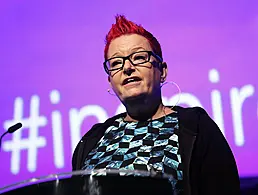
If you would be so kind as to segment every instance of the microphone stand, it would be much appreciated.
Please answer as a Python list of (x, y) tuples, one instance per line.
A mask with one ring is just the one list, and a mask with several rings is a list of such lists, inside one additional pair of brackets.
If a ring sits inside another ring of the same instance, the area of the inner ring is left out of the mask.
[(16, 123), (16, 124), (8, 128), (8, 130), (1, 135), (0, 140), (0, 150), (1, 148), (2, 140), (5, 135), (9, 133), (12, 134), (10, 133), (14, 133), (14, 132), (22, 127), (22, 124), (20, 123)]
[(0, 148), (1, 150), (2, 138), (8, 133), (10, 132), (7, 131), (1, 135), (0, 140)]

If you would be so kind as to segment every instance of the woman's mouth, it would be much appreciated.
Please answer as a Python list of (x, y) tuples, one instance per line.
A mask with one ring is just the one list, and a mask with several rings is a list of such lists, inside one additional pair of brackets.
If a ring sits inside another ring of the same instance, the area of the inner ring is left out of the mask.
[(134, 76), (135, 77), (131, 77), (124, 79), (124, 80), (122, 84), (123, 85), (132, 85), (137, 84), (142, 80), (138, 77)]

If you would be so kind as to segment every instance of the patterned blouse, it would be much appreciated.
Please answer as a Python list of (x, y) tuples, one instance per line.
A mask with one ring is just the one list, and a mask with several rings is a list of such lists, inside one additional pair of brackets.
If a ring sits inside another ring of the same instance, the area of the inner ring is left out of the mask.
[(129, 122), (124, 121), (123, 118), (118, 118), (107, 130), (96, 146), (89, 154), (85, 160), (85, 163), (83, 169), (89, 170), (94, 169), (108, 169), (131, 170), (140, 170), (149, 171), (154, 170), (159, 173), (165, 173), (173, 176), (171, 182), (176, 194), (181, 194), (182, 190), (182, 185), (183, 176), (181, 158), (179, 152), (178, 131), (179, 127), (178, 120), (178, 116), (176, 112), (151, 121)]

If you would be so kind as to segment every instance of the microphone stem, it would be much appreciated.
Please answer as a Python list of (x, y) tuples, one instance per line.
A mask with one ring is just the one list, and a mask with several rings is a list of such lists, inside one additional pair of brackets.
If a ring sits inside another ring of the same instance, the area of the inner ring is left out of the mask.
[(0, 140), (0, 149), (1, 151), (2, 138), (9, 132), (7, 131), (1, 135)]

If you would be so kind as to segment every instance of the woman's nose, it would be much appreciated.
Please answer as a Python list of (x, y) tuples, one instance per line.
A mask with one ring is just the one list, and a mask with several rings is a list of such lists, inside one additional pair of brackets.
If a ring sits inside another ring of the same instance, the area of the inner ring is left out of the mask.
[(135, 71), (135, 66), (132, 64), (131, 63), (129, 60), (125, 60), (125, 62), (123, 63), (125, 63), (123, 68), (123, 72), (128, 75), (129, 75), (133, 72)]

